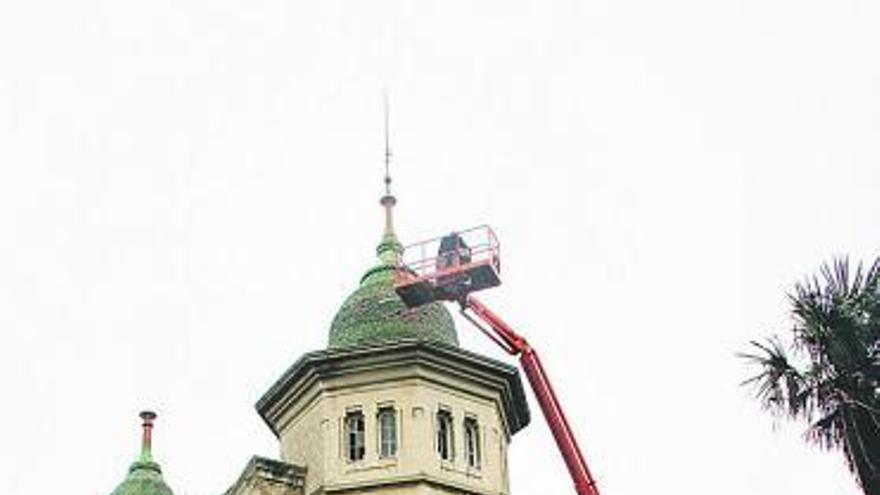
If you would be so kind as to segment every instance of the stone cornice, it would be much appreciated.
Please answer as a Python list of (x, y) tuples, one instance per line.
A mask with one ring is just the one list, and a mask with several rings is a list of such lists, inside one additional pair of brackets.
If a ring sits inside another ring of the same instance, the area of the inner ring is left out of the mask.
[(279, 436), (279, 424), (283, 415), (292, 405), (306, 398), (306, 394), (318, 383), (336, 377), (383, 369), (390, 369), (414, 366), (431, 370), (434, 376), (449, 376), (477, 383), (499, 392), (501, 409), (511, 436), (529, 423), (530, 415), (518, 369), (510, 365), (457, 347), (434, 341), (420, 340), (402, 340), (374, 345), (316, 351), (305, 354), (291, 366), (287, 370), (256, 403), (256, 409), (275, 435)]
[(382, 486), (386, 487), (393, 486), (408, 486), (422, 484), (445, 488), (452, 488), (458, 493), (470, 495), (498, 495), (498, 492), (476, 488), (436, 477), (425, 473), (408, 476), (400, 476), (383, 479), (379, 481), (373, 480), (359, 482), (329, 485), (325, 486), (313, 491), (310, 495), (341, 494), (352, 491), (358, 491), (366, 488), (371, 489)]
[(259, 480), (271, 483), (278, 483), (291, 489), (300, 488), (304, 485), (305, 478), (307, 471), (305, 467), (287, 463), (282, 461), (257, 456), (253, 456), (248, 463), (235, 483), (223, 495), (234, 495), (245, 492), (247, 486)]

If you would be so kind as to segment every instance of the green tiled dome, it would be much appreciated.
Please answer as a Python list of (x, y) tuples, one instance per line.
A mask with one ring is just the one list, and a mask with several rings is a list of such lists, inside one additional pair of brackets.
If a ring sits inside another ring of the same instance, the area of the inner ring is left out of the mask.
[(436, 302), (410, 309), (403, 302), (393, 289), (393, 276), (398, 267), (398, 256), (402, 251), (402, 246), (397, 239), (390, 224), (390, 210), (394, 203), (393, 197), (387, 196), (382, 200), (387, 212), (385, 234), (377, 249), (379, 263), (364, 274), (358, 288), (346, 299), (331, 324), (328, 347), (333, 348), (356, 346), (403, 339), (417, 339), (437, 341), (458, 346), (458, 341), (453, 319), (444, 305)]
[(144, 431), (140, 456), (130, 467), (127, 476), (113, 491), (110, 495), (173, 495), (172, 491), (163, 479), (159, 464), (153, 461), (151, 451), (151, 431), (153, 426), (152, 422), (156, 414), (145, 410), (141, 415)]

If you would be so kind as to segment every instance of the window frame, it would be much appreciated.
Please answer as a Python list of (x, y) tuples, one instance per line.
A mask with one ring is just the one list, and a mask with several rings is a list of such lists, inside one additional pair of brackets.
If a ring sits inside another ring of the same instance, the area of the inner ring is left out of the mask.
[[(347, 462), (360, 462), (364, 460), (366, 456), (366, 422), (363, 411), (359, 408), (347, 410), (343, 419), (344, 429), (344, 436), (343, 443), (344, 449), (343, 454)], [(352, 422), (359, 420), (359, 430), (352, 430)]]
[[(442, 461), (453, 462), (455, 457), (454, 438), (454, 418), (452, 412), (449, 408), (440, 407), (435, 414), (435, 450)], [(445, 453), (443, 448), (445, 445)]]
[[(376, 417), (377, 419), (377, 445), (378, 457), (381, 459), (393, 459), (397, 457), (399, 450), (400, 440), (397, 410), (391, 405), (380, 405), (377, 409)], [(386, 429), (382, 419), (390, 417), (391, 435), (390, 442), (386, 442)], [(386, 446), (390, 447), (386, 452)]]
[(466, 465), (470, 468), (476, 469), (480, 469), (482, 464), (482, 458), (481, 431), (478, 419), (472, 415), (467, 415), (463, 421), (464, 447), (464, 457)]

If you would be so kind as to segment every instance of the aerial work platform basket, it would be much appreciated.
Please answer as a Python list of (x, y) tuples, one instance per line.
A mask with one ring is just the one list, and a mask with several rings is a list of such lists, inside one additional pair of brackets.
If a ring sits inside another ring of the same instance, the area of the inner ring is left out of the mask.
[(408, 307), (414, 307), (434, 301), (461, 301), (471, 292), (500, 285), (500, 246), (492, 229), (486, 225), (476, 227), (406, 246), (398, 261), (402, 269), (395, 272), (394, 289)]

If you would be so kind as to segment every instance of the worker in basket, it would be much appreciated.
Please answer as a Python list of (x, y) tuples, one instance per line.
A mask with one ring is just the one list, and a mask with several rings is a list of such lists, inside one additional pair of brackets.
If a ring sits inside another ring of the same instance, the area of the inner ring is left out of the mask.
[(462, 237), (455, 232), (441, 238), (436, 267), (438, 271), (446, 270), (462, 264), (470, 263), (471, 259), (471, 250)]
[(471, 263), (471, 249), (460, 235), (455, 232), (441, 238), (436, 264), (437, 272), (453, 271), (450, 274), (437, 277), (436, 286), (443, 293), (441, 297), (445, 299), (456, 299), (462, 294), (466, 293), (470, 283), (470, 277), (468, 273), (454, 272), (455, 267)]

